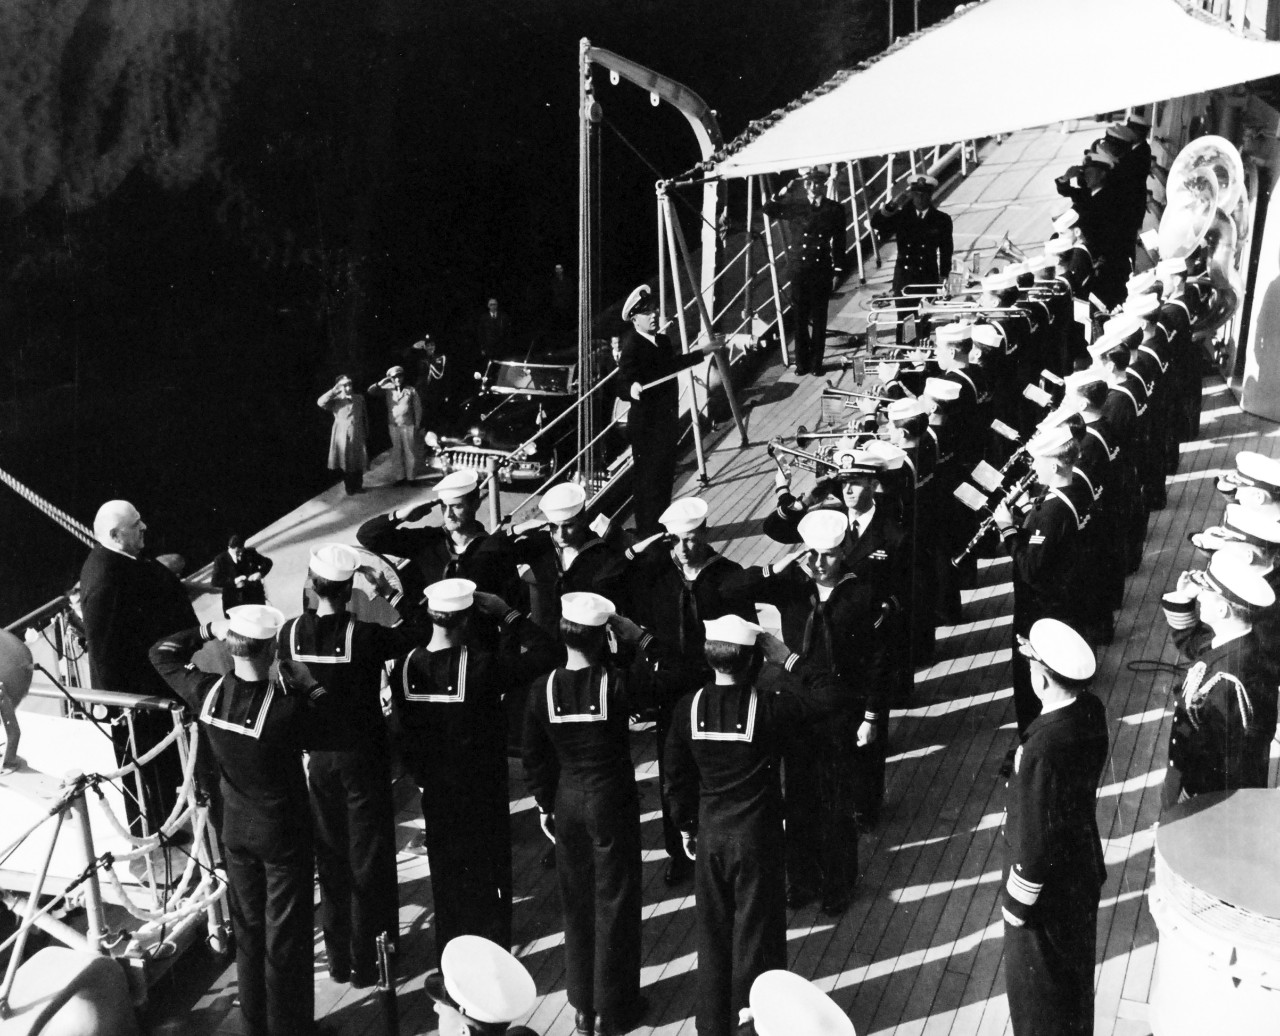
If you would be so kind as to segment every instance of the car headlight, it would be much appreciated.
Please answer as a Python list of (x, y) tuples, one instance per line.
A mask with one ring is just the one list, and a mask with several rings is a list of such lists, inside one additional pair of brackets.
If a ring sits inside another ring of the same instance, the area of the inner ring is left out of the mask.
[(526, 457), (532, 457), (536, 455), (538, 451), (538, 445), (536, 441), (531, 441), (522, 449), (522, 455)]
[(474, 445), (478, 447), (483, 444), (483, 435), (481, 429), (477, 427), (474, 427), (469, 430), (468, 435)]
[(438, 435), (434, 430), (426, 432), (425, 437), (426, 445), (432, 450), (437, 452), (440, 448), (440, 440)]

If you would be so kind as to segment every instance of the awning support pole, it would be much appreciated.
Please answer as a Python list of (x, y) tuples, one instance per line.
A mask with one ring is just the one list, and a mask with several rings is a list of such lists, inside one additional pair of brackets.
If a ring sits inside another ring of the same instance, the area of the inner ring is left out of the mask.
[(860, 284), (866, 285), (866, 276), (862, 241), (863, 233), (860, 220), (858, 198), (858, 187), (855, 172), (855, 163), (851, 161), (846, 164), (850, 193), (850, 205), (854, 236), (854, 243)]
[[(723, 348), (717, 348), (711, 353), (720, 374), (721, 379), (740, 438), (740, 449), (750, 444), (744, 420), (733, 386), (731, 372)], [(691, 254), (674, 210), (674, 204), (669, 196), (664, 195), (668, 216), (668, 222), (692, 285), (695, 271)], [(714, 326), (704, 293), (694, 292), (706, 341), (711, 342), (714, 336)]]
[(790, 364), (790, 355), (785, 328), (783, 308), (774, 243), (773, 224), (770, 218), (764, 210), (763, 205), (768, 202), (764, 177), (756, 177), (760, 192), (767, 253), (775, 310), (775, 317), (782, 359), (785, 366)]
[[(657, 201), (660, 220), (664, 221), (665, 230), (663, 234), (669, 255), (669, 266), (683, 353), (689, 353), (691, 342), (687, 324), (685, 304), (680, 279), (680, 268), (676, 255), (675, 232), (672, 225), (673, 219), (670, 200), (665, 191), (659, 188)], [(684, 371), (679, 378), (689, 392), (689, 415), (695, 451), (699, 483), (705, 485), (709, 482), (702, 440), (700, 419), (701, 407), (698, 400), (695, 381), (692, 376), (692, 371)]]

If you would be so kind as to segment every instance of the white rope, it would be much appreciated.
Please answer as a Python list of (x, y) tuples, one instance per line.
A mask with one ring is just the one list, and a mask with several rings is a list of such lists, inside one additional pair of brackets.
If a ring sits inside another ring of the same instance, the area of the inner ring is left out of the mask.
[[(111, 808), (105, 797), (99, 796), (100, 805), (112, 828), (119, 837), (138, 847), (145, 847), (147, 851), (156, 847), (161, 837), (168, 837), (187, 820), (191, 812), (195, 767), (199, 744), (199, 738), (188, 740), (188, 753), (181, 786), (171, 813), (161, 825), (159, 831), (145, 836), (134, 836), (126, 828)], [(173, 731), (139, 762), (145, 763), (167, 744), (171, 744), (185, 728), (176, 722)], [(120, 770), (117, 774), (129, 773), (133, 763)], [(140, 854), (133, 853), (126, 858), (133, 858)], [(99, 775), (104, 779), (116, 775)]]
[(165, 749), (174, 743), (182, 728), (180, 723), (175, 720), (173, 728), (165, 737), (146, 753), (133, 761), (116, 770), (96, 775), (103, 780), (111, 781), (116, 780), (137, 771), (139, 767), (149, 764)]
[(95, 546), (97, 542), (89, 528), (43, 498), (0, 467), (0, 479), (16, 493), (31, 504), (65, 530), (91, 548)]

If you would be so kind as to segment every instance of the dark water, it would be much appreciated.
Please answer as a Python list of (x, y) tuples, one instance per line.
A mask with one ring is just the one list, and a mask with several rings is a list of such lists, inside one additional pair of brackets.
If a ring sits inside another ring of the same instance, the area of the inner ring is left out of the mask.
[[(142, 114), (180, 130), (201, 96), (188, 82), (216, 65), (232, 76), (209, 143), (166, 168), (159, 144), (128, 150), (131, 79), (111, 63), (112, 47), (138, 52), (102, 2), (89, 3), (56, 58), (61, 128), (29, 153), (61, 155), (62, 175), (36, 194), (0, 177), (0, 465), (87, 524), (102, 500), (121, 496), (136, 502), (151, 528), (151, 546), (204, 564), (235, 529), (251, 533), (320, 490), (329, 422), (313, 402), (341, 368), (366, 385), (410, 342), (429, 329), (457, 357), (469, 349), (469, 329), (490, 293), (502, 299), (521, 347), (544, 331), (552, 263), (576, 267), (577, 53), (581, 36), (682, 80), (718, 109), (727, 136), (884, 43), (884, 5), (845, 0), (739, 0), (733, 4), (664, 0), (535, 0), (424, 4), (407, 0), (210, 3), (199, 25), (156, 38), (168, 80), (159, 101)], [(683, 118), (600, 74), (596, 85), (607, 119), (601, 138), (602, 299), (615, 300), (655, 267), (653, 180), (681, 173), (700, 158)], [(11, 619), (61, 591), (74, 579), (86, 549), (8, 491), (0, 487), (0, 615)], [(94, 157), (111, 176), (86, 189), (73, 172)], [(85, 112), (97, 113), (94, 133), (72, 133)]]

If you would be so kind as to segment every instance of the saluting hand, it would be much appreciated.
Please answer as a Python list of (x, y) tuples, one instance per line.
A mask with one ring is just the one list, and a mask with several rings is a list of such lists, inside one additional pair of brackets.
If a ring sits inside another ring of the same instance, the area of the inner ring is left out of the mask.
[(424, 502), (410, 507), (402, 508), (393, 511), (391, 516), (394, 521), (415, 521), (424, 517), (441, 502), (437, 499)]
[(757, 641), (761, 646), (765, 659), (775, 664), (781, 665), (785, 663), (792, 653), (782, 640), (772, 634), (766, 632), (760, 634)]
[(224, 640), (230, 626), (230, 619), (225, 619), (214, 620), (209, 624), (211, 633), (213, 637), (219, 640)]
[(667, 535), (665, 532), (659, 532), (637, 542), (632, 548), (634, 553), (641, 553), (653, 544)]
[(792, 564), (800, 559), (809, 553), (809, 548), (806, 547), (789, 554), (779, 561), (772, 563), (769, 567), (769, 574), (775, 575), (779, 574)]
[(614, 613), (608, 617), (608, 624), (622, 642), (629, 644), (637, 644), (644, 634), (644, 629), (632, 620), (620, 614)]
[(860, 725), (857, 731), (856, 738), (857, 747), (864, 747), (870, 744), (876, 740), (877, 734), (875, 725), (870, 721), (864, 720)]
[(495, 618), (499, 618), (511, 611), (511, 606), (503, 599), (497, 595), (477, 590), (474, 594), (474, 604), (482, 614)]

